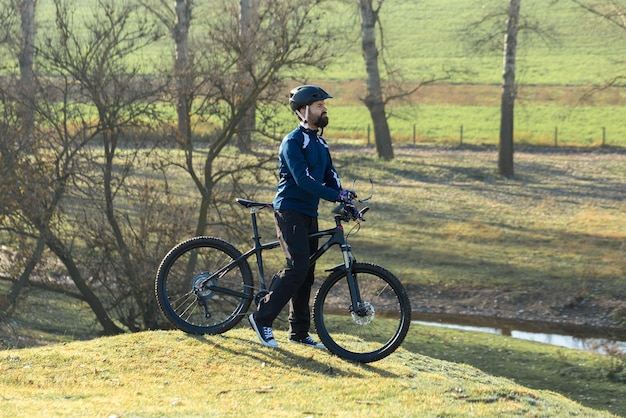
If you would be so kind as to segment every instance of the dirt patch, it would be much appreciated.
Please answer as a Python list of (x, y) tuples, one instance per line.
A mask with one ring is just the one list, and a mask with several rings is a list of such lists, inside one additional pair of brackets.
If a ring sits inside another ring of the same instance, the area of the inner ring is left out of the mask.
[(564, 330), (573, 335), (584, 336), (601, 332), (603, 337), (615, 337), (626, 341), (626, 332), (624, 325), (626, 318), (626, 301), (613, 299), (608, 300), (587, 295), (521, 290), (513, 290), (478, 288), (442, 287), (418, 287), (409, 289), (415, 318), (425, 320), (433, 319), (454, 321), (472, 325), (502, 323), (507, 324), (524, 323), (527, 328), (535, 324), (538, 331), (544, 332), (549, 328)]

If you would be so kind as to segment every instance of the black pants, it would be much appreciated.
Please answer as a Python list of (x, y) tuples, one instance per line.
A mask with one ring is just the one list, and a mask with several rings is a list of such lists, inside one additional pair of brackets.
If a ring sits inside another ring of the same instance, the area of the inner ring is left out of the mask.
[(314, 265), (309, 266), (309, 256), (317, 250), (318, 240), (308, 238), (309, 233), (318, 232), (318, 222), (317, 217), (311, 217), (292, 210), (275, 211), (275, 222), (279, 241), (286, 259), (286, 267), (277, 274), (270, 287), (270, 293), (260, 304), (259, 309), (255, 316), (257, 323), (262, 326), (270, 327), (283, 308), (289, 303), (289, 314), (290, 338), (302, 338), (307, 336), (311, 325), (309, 301), (314, 278)]

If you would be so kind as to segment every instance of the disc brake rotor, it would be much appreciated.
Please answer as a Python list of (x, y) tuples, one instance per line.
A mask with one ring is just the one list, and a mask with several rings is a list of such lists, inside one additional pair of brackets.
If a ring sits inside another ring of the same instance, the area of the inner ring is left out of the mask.
[(366, 325), (370, 323), (374, 320), (375, 315), (375, 311), (374, 307), (371, 303), (367, 302), (363, 302), (361, 307), (359, 310), (353, 311), (351, 313), (352, 318), (355, 323), (359, 325)]

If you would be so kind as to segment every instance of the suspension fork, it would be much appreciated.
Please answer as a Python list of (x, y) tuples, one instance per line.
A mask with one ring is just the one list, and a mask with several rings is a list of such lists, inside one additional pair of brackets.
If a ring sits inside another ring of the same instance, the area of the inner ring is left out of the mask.
[(346, 274), (346, 278), (351, 300), (351, 304), (350, 311), (360, 316), (365, 316), (365, 312), (362, 301), (360, 291), (358, 284), (358, 279), (353, 269), (354, 264), (356, 261), (352, 253), (350, 244), (345, 243), (341, 245), (341, 249), (344, 260), (344, 267)]
[(340, 217), (335, 217), (336, 228), (333, 230), (322, 231), (316, 235), (320, 236), (330, 234), (331, 238), (311, 256), (311, 262), (315, 262), (331, 245), (339, 245), (343, 258), (343, 263), (328, 269), (328, 271), (345, 271), (352, 305), (351, 304), (350, 311), (360, 316), (364, 316), (365, 314), (358, 284), (357, 278), (353, 271), (353, 267), (356, 261), (351, 249), (351, 246), (346, 242), (343, 228)]

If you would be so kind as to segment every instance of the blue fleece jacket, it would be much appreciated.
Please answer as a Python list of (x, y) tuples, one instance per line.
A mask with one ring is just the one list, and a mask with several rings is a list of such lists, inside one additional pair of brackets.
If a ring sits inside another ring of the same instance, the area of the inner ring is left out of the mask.
[(310, 216), (317, 216), (320, 198), (333, 202), (337, 199), (341, 186), (340, 180), (332, 162), (327, 143), (315, 131), (307, 129), (300, 125), (283, 139), (279, 149), (279, 179), (276, 195), (273, 202), (274, 208), (278, 210), (294, 210)]

